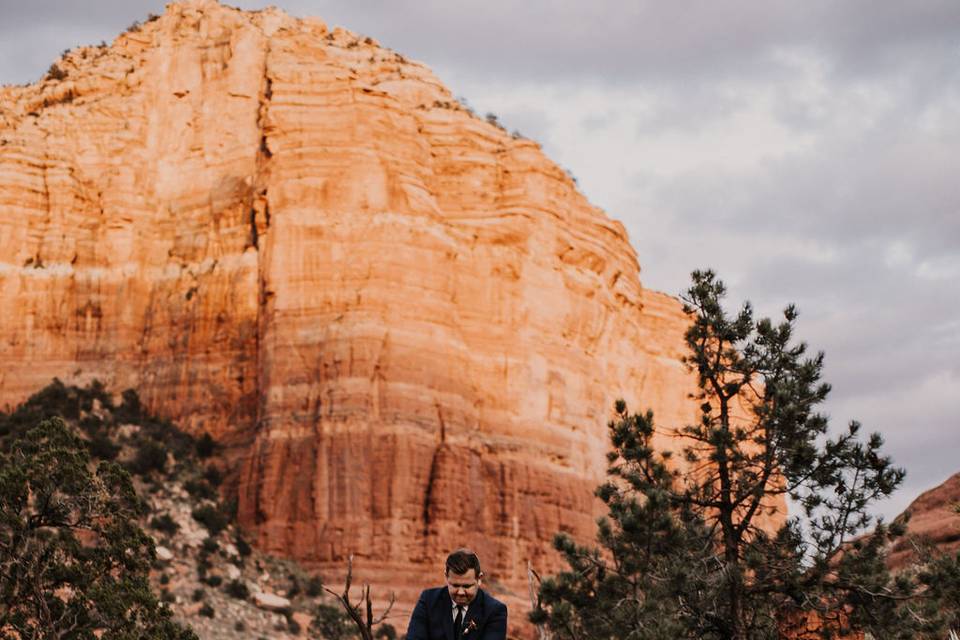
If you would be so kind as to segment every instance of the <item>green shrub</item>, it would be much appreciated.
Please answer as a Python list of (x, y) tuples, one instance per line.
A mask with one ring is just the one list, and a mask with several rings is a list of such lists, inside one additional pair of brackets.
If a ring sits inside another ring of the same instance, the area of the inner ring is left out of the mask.
[(92, 436), (100, 431), (104, 424), (102, 419), (95, 415), (86, 415), (79, 420), (78, 425), (82, 431)]
[(150, 588), (149, 575), (154, 554), (154, 541), (138, 526), (143, 507), (128, 473), (115, 463), (101, 463), (94, 468), (84, 442), (60, 418), (42, 422), (11, 444), (11, 451), (0, 451), (0, 571), (0, 635), (12, 638), (94, 638), (98, 630), (109, 629), (109, 638), (163, 638), (171, 640), (196, 640), (196, 635), (172, 621), (169, 608), (160, 604)]
[(33, 407), (43, 407), (52, 415), (59, 415), (66, 419), (75, 420), (79, 418), (80, 404), (78, 391), (75, 387), (69, 388), (55, 377), (51, 384), (29, 398), (26, 405)]
[(205, 590), (202, 588), (196, 588), (192, 593), (191, 597), (193, 602), (199, 602), (203, 600), (205, 596)]
[(220, 549), (219, 545), (215, 539), (211, 537), (208, 537), (203, 540), (202, 547), (203, 552), (208, 554), (215, 553)]
[(225, 529), (228, 523), (226, 516), (216, 507), (209, 505), (205, 505), (193, 510), (191, 514), (193, 518), (207, 529), (211, 536), (215, 536)]
[(142, 476), (146, 475), (152, 471), (162, 472), (166, 465), (168, 451), (165, 446), (151, 439), (142, 439), (139, 444), (134, 459), (130, 462), (129, 467), (132, 472)]
[(149, 524), (151, 528), (167, 535), (172, 536), (179, 531), (179, 524), (168, 514), (164, 513), (151, 519)]
[(239, 555), (243, 558), (248, 557), (252, 552), (252, 548), (248, 542), (244, 539), (238, 531), (235, 537), (235, 545), (237, 548)]
[(102, 432), (96, 432), (86, 444), (87, 448), (91, 455), (101, 460), (110, 461), (115, 460), (120, 451), (121, 447), (115, 444), (107, 435)]
[(203, 459), (210, 457), (215, 452), (216, 444), (212, 437), (208, 432), (204, 432), (202, 436), (196, 441), (196, 445), (195, 447), (197, 456)]
[(121, 404), (114, 413), (114, 417), (117, 422), (123, 424), (139, 424), (143, 418), (142, 406), (137, 392), (133, 389), (125, 389), (121, 395)]
[(52, 63), (49, 67), (45, 77), (52, 80), (61, 80), (67, 77), (67, 72), (63, 71), (56, 63)]
[(205, 603), (199, 610), (199, 615), (213, 619), (215, 616), (215, 612), (213, 608), (209, 603)]
[(394, 627), (388, 623), (382, 623), (376, 630), (373, 637), (378, 640), (396, 640), (398, 636)]
[(301, 590), (299, 581), (296, 576), (291, 574), (290, 578), (291, 580), (290, 586), (287, 590), (285, 595), (288, 599), (292, 599), (299, 595)]
[(221, 471), (216, 467), (210, 464), (205, 470), (203, 476), (206, 481), (213, 487), (219, 487), (222, 483), (223, 479)]
[(493, 113), (487, 113), (485, 116), (485, 121), (490, 124), (500, 129), (505, 131), (504, 126), (500, 122), (497, 115)]
[(215, 500), (219, 497), (215, 489), (208, 484), (205, 480), (193, 478), (185, 482), (184, 487), (191, 497), (197, 500)]
[(161, 443), (169, 449), (178, 460), (185, 460), (194, 457), (195, 440), (192, 436), (180, 430), (168, 420), (160, 419), (150, 416), (143, 416), (138, 423), (141, 428), (141, 436)]
[(38, 392), (30, 396), (27, 401), (20, 405), (10, 414), (0, 413), (0, 451), (7, 451), (10, 441), (25, 436), (27, 432), (41, 422), (50, 418), (59, 417), (75, 420), (79, 417), (79, 401), (76, 388), (68, 388), (55, 377), (51, 383)]
[(355, 636), (355, 629), (343, 610), (337, 606), (322, 603), (317, 605), (310, 629), (313, 634), (322, 636), (328, 640), (346, 640)]
[(232, 522), (236, 520), (238, 511), (238, 501), (236, 497), (232, 497), (223, 502), (221, 509), (228, 522)]
[(224, 591), (230, 596), (238, 599), (245, 600), (250, 596), (249, 590), (245, 583), (240, 580), (235, 579), (226, 584)]
[(107, 392), (105, 387), (101, 381), (94, 379), (87, 388), (70, 387), (75, 390), (79, 397), (81, 409), (85, 412), (89, 412), (93, 409), (94, 401), (98, 401), (101, 407), (112, 412), (114, 408), (110, 396)]
[(205, 580), (206, 574), (212, 567), (207, 556), (201, 552), (201, 553), (197, 560), (197, 572), (198, 576), (201, 581)]
[(317, 575), (309, 577), (306, 587), (306, 594), (310, 597), (319, 597), (323, 592), (323, 586), (322, 579)]

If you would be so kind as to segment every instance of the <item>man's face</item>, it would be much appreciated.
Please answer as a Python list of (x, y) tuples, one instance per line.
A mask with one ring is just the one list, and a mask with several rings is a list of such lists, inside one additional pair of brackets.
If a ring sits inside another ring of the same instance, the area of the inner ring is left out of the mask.
[(452, 601), (458, 605), (469, 605), (475, 598), (479, 589), (482, 576), (477, 576), (474, 569), (470, 568), (464, 574), (457, 574), (451, 571), (446, 573), (446, 580), (449, 593)]

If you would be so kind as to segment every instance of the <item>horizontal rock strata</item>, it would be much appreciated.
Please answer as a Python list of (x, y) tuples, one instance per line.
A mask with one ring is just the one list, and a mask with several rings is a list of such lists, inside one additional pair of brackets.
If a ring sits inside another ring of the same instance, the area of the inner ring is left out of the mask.
[(0, 295), (9, 311), (0, 318), (0, 402), (12, 405), (56, 376), (79, 383), (97, 376), (112, 388), (136, 387), (149, 407), (197, 433), (205, 430), (231, 445), (238, 464), (239, 517), (264, 550), (339, 569), (353, 552), (359, 575), (398, 591), (402, 611), (421, 586), (437, 581), (445, 552), (464, 543), (480, 551), (495, 591), (522, 601), (528, 560), (541, 570), (555, 567), (549, 540), (559, 530), (590, 540), (599, 508), (591, 492), (604, 475), (607, 421), (614, 398), (655, 410), (662, 424), (681, 424), (695, 417), (686, 397), (691, 382), (679, 360), (685, 320), (676, 300), (641, 288), (637, 260), (622, 226), (588, 203), (569, 178), (530, 140), (514, 137), (463, 108), (427, 68), (356, 34), (271, 9), (248, 13), (201, 0), (169, 5), (164, 15), (118, 37), (111, 46), (79, 48), (67, 54), (36, 85), (0, 88)]

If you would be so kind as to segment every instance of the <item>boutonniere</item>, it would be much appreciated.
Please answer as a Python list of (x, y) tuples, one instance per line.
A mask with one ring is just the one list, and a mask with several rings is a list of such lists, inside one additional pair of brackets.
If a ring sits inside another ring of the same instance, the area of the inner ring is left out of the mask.
[(462, 633), (462, 637), (467, 635), (471, 631), (476, 629), (477, 625), (475, 620), (470, 620), (464, 629)]

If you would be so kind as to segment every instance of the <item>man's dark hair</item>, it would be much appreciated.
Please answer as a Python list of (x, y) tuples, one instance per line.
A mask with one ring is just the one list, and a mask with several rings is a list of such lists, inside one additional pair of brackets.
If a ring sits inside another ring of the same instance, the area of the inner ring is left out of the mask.
[(451, 573), (459, 575), (466, 573), (469, 569), (474, 569), (476, 576), (479, 577), (482, 573), (478, 556), (471, 550), (464, 548), (460, 548), (449, 554), (446, 560), (445, 571), (448, 576)]

